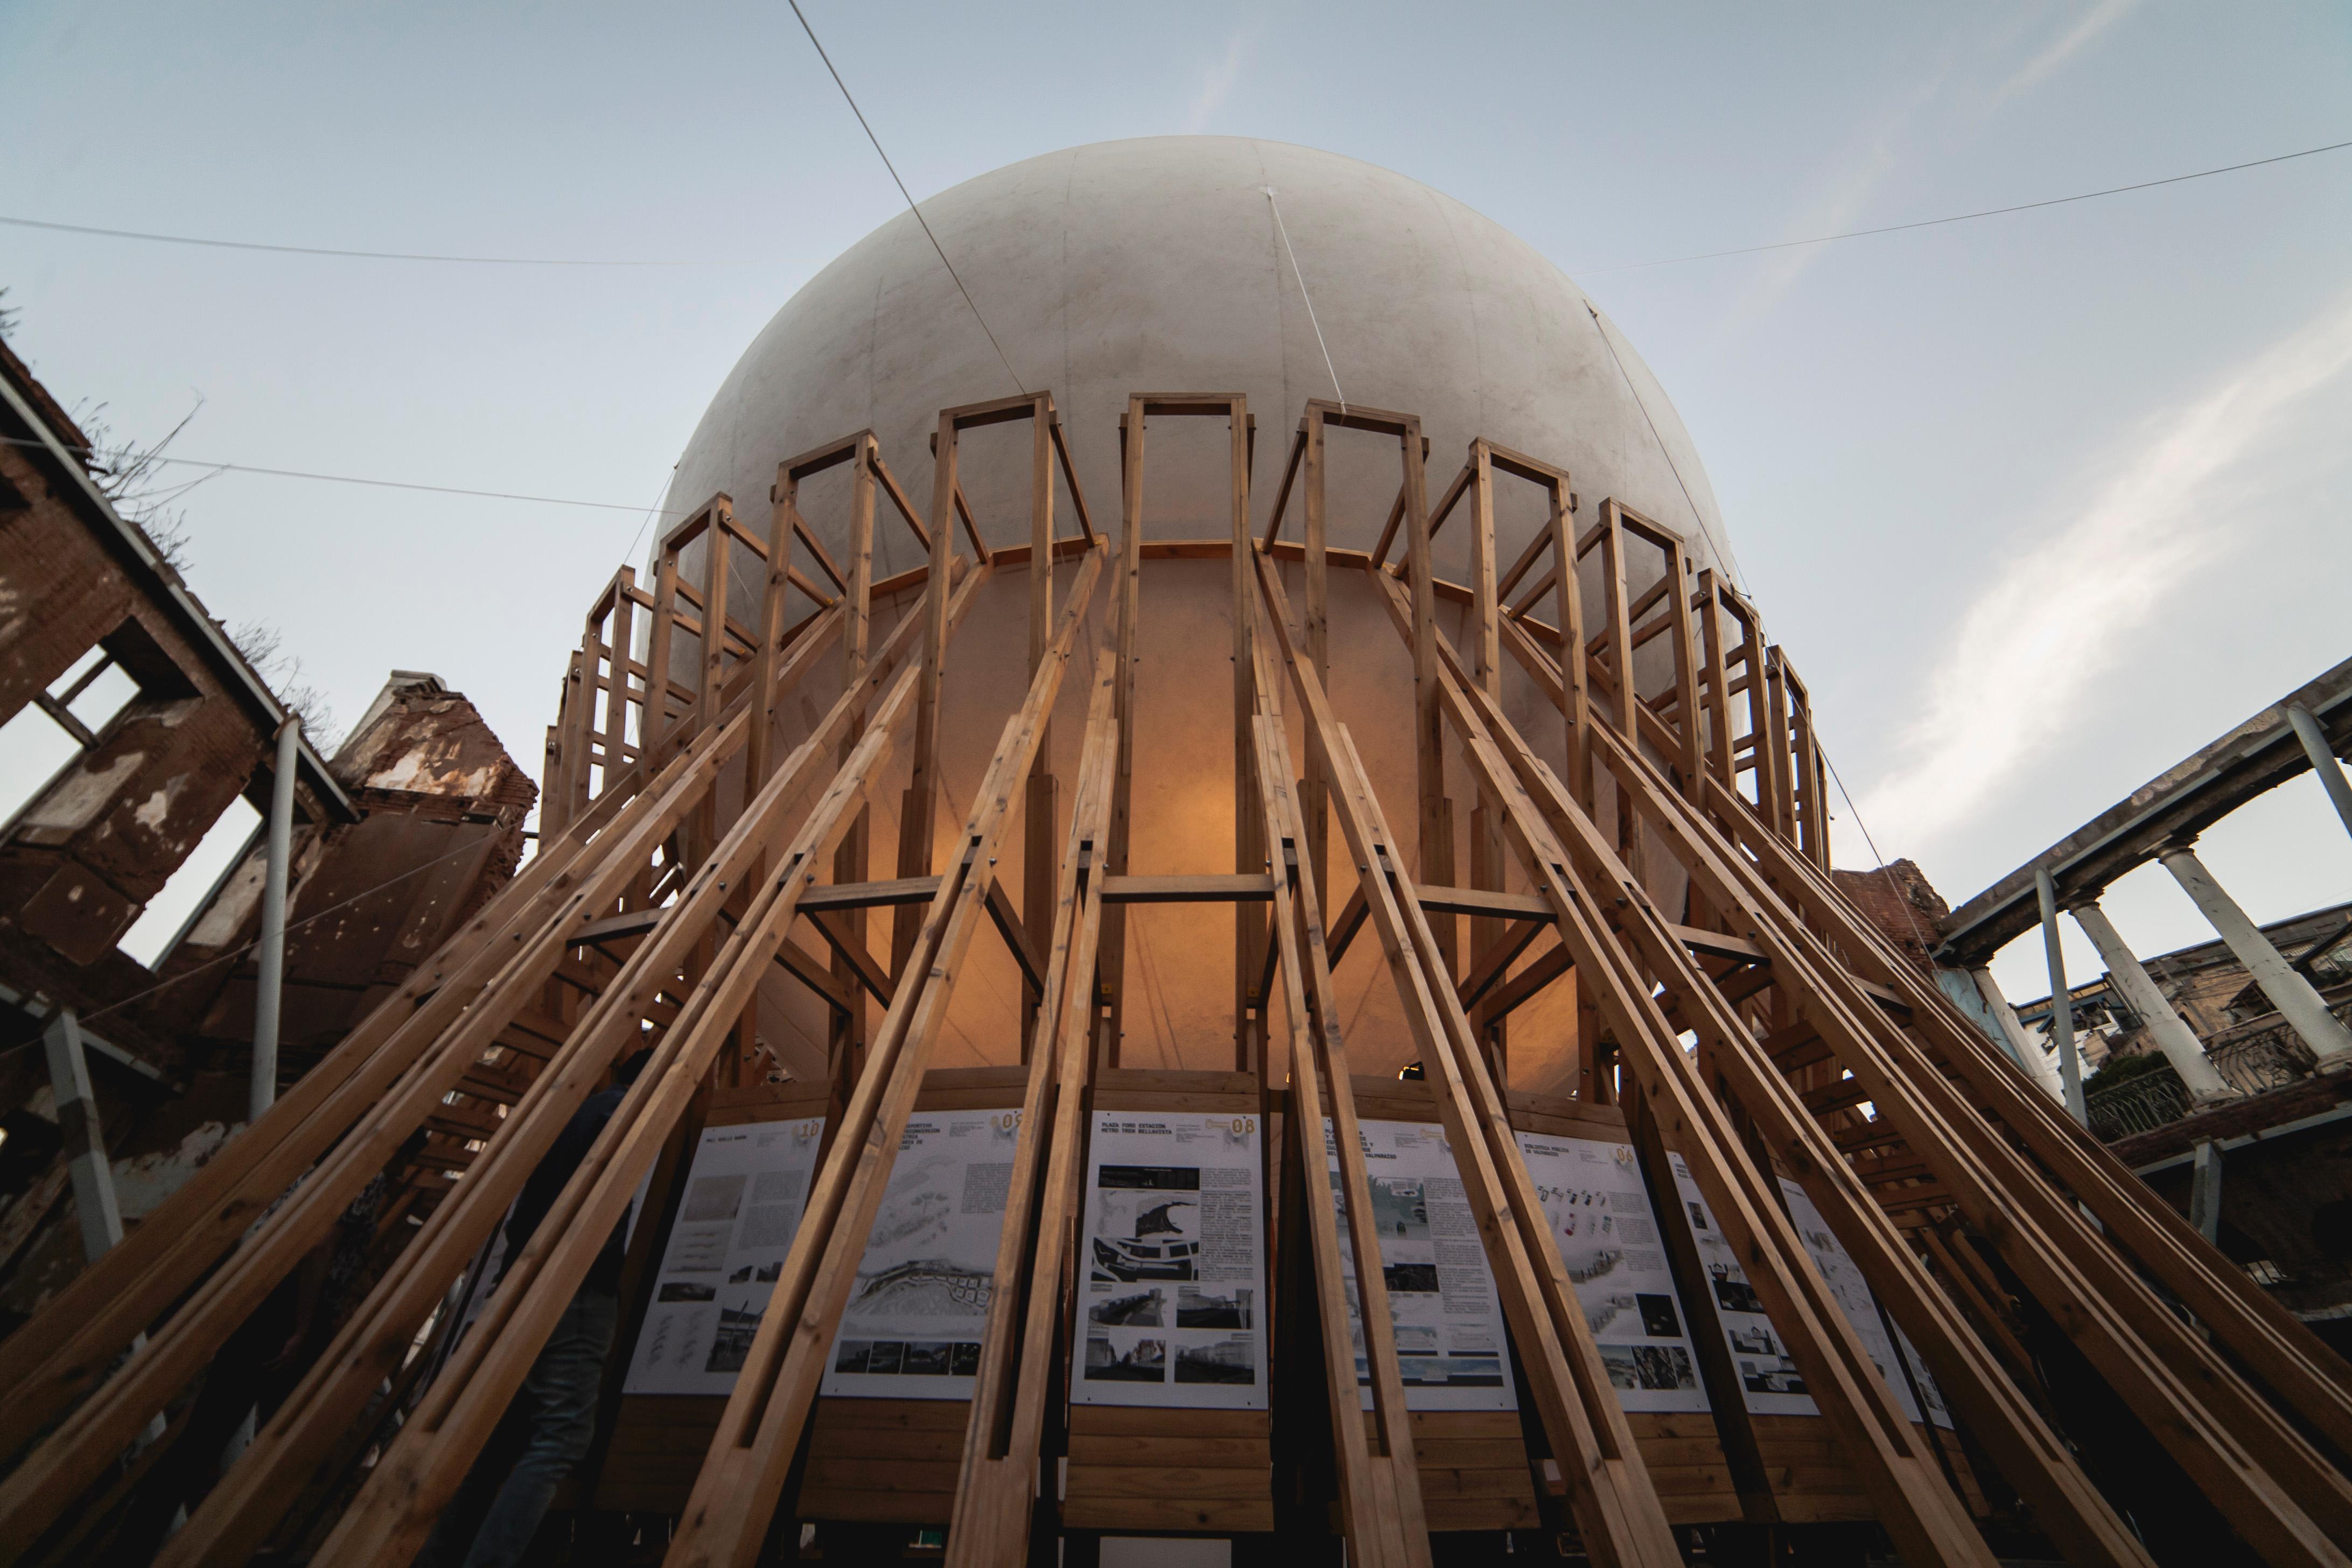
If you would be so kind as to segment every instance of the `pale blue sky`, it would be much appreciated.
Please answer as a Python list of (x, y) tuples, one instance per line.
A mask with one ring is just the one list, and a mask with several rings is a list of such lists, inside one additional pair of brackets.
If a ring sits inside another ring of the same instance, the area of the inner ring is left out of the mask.
[[(1619, 271), (1620, 264), (2023, 202), (2263, 157), (2352, 137), (2352, 7), (2130, 4), (1883, 7), (925, 7), (809, 1), (809, 14), (919, 198), (1019, 157), (1115, 137), (1204, 130), (1311, 143), (1400, 170), (1491, 215), (1580, 279), (1660, 375), (1702, 450), (1751, 588), (1814, 692), (1827, 743), (1888, 855), (1914, 854), (1956, 900), (2347, 651), (2343, 600), (2352, 541), (2352, 151), (2093, 203), (1795, 251)], [(196, 458), (648, 505), (718, 382), (768, 316), (817, 268), (898, 209), (898, 198), (782, 4), (692, 7), (56, 5), (0, 5), (0, 214), (323, 247), (504, 255), (721, 259), (695, 270), (462, 268), (213, 251), (0, 228), (0, 279), (23, 314), (16, 342), (65, 401), (102, 400), (121, 433), (153, 437), (205, 398), (179, 449)], [(349, 721), (393, 667), (432, 668), (471, 695), (530, 763), (580, 610), (636, 531), (635, 516), (229, 476), (188, 497), (195, 588), (226, 621), (273, 620)], [(2209, 839), (2209, 863), (2262, 919), (2352, 896), (2352, 847), (2306, 781)], [(2109, 912), (2145, 952), (2206, 934), (2159, 871), (2120, 887)], [(2016, 995), (2037, 990), (2021, 946), (1998, 966)], [(1851, 813), (1839, 807), (1839, 859), (1867, 864)]]

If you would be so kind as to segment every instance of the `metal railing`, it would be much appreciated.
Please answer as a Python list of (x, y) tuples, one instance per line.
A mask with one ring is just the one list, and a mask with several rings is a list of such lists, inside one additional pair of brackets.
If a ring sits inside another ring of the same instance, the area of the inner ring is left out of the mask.
[(2105, 1142), (2152, 1130), (2186, 1117), (2189, 1109), (2186, 1092), (2178, 1076), (2169, 1070), (2148, 1071), (2111, 1088), (2100, 1089), (2086, 1096), (2085, 1108), (2091, 1131)]
[[(2221, 1032), (2206, 1043), (2206, 1054), (2226, 1084), (2242, 1095), (2252, 1096), (2290, 1086), (2311, 1076), (2315, 1068), (2312, 1053), (2282, 1016), (2273, 1012)], [(2189, 1113), (2188, 1095), (2175, 1072), (2158, 1068), (2086, 1095), (2085, 1107), (2092, 1132), (2105, 1142), (2112, 1142), (2182, 1120)], [(2330, 1007), (2335, 1016), (2352, 1026), (2352, 997)]]

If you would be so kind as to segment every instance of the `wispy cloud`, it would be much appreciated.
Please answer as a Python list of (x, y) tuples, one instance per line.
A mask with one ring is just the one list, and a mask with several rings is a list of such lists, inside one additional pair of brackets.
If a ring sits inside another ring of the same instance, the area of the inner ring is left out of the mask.
[(2089, 503), (2011, 558), (1962, 614), (1949, 647), (1928, 679), (1926, 705), (1894, 772), (1864, 792), (1865, 816), (1885, 825), (1886, 841), (1916, 847), (2001, 805), (1995, 791), (2059, 735), (2100, 675), (2122, 656), (2127, 634), (2149, 621), (2228, 541), (2230, 511), (2218, 498), (2253, 459), (2286, 440), (2292, 416), (2352, 368), (2352, 297), (2346, 297), (2271, 348), (2238, 366), (2199, 400), (2158, 417), (2088, 477)]
[(2004, 100), (2029, 88), (2063, 65), (2066, 61), (2112, 26), (2134, 8), (2139, 0), (2100, 0), (2075, 25), (2014, 73), (1994, 94), (1995, 101)]
[(1201, 133), (1232, 94), (1255, 42), (1255, 28), (1246, 27), (1236, 30), (1230, 37), (1223, 58), (1208, 68), (1191, 104), (1182, 128), (1187, 134)]
[[(1870, 209), (1871, 201), (1904, 164), (1915, 121), (1944, 91), (1949, 70), (1947, 65), (1922, 79), (1906, 95), (1858, 129), (1817, 184), (1811, 199), (1788, 220), (1784, 232), (1790, 238), (1832, 233), (1855, 226)], [(1779, 252), (1731, 309), (1727, 324), (1735, 329), (1762, 316), (1821, 256), (1822, 247), (1809, 247)]]

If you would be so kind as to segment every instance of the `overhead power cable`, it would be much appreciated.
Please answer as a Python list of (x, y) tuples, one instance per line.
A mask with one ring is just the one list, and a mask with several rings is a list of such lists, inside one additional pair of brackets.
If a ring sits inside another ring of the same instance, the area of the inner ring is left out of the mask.
[(1845, 239), (1888, 234), (2032, 210), (2164, 186), (2291, 161), (2352, 147), (2350, 140), (2262, 159), (2080, 194), (1938, 217), (1803, 238), (1598, 268), (1570, 269), (1575, 277), (1590, 276), (1824, 244)]
[[(509, 492), (500, 492), (441, 485), (289, 469), (173, 457), (156, 457), (149, 459), (155, 464), (201, 468), (216, 474), (242, 473), (450, 495), (640, 513), (649, 510), (645, 506)], [(34, 438), (0, 437), (0, 442), (18, 447), (45, 447), (48, 444)], [(91, 448), (68, 446), (66, 449), (85, 457), (94, 455)], [(665, 515), (685, 515), (672, 509), (656, 509)]]
[(807, 36), (885, 165), (920, 226), (1014, 383), (1024, 395), (1026, 389), (919, 206), (813, 29), (797, 0), (787, 0)]
[(487, 266), (610, 268), (707, 268), (751, 265), (745, 261), (730, 259), (606, 259), (470, 256), (299, 246), (121, 229), (0, 215), (0, 225), (89, 236), (215, 248), (346, 258)]

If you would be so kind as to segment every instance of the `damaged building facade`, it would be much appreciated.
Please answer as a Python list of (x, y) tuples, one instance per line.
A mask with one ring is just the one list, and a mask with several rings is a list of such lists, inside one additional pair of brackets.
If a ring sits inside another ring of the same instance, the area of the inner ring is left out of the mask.
[[(297, 720), (147, 536), (110, 504), (82, 432), (5, 344), (0, 344), (0, 731), (13, 788), (0, 815), (0, 1330), (21, 1321), (205, 1163), (262, 1104), (301, 1076), (513, 874), (536, 789), (466, 700), (430, 675), (397, 670), (332, 756), (287, 731)], [(272, 807), (280, 757), (293, 758), (287, 846), (287, 906), (277, 1050), (257, 1083), (253, 1048)], [(398, 1178), (401, 1196), (384, 1208), (386, 1236), (414, 1221), (462, 1167), (499, 1102), (461, 1095)]]
[[(2347, 660), (2254, 714), (1952, 911), (1940, 924), (1938, 983), (2054, 1097), (2287, 1309), (2338, 1346), (2352, 1345), (2352, 903), (2261, 924), (2249, 917), (2195, 853), (2198, 836), (2289, 780), (2315, 773), (2345, 832), (2352, 832), (2352, 792), (2341, 759), (2352, 750), (2352, 662)], [(2214, 941), (2141, 959), (2100, 905), (2101, 892), (2130, 870), (2161, 864), (2218, 933)], [(1995, 951), (2039, 927), (2053, 989), (2012, 1008), (1983, 965)], [(2072, 919), (2102, 957), (2104, 972), (2093, 980), (2070, 981), (2056, 942), (2060, 918)]]

